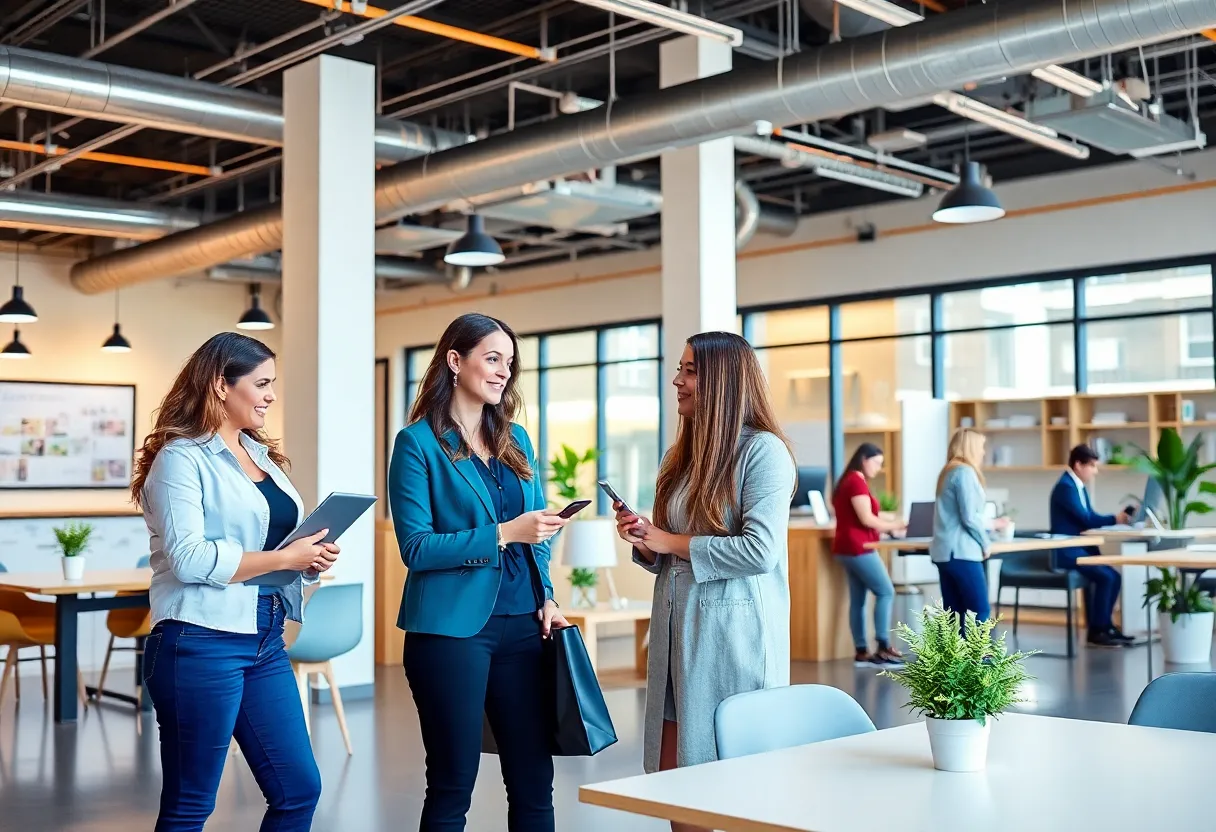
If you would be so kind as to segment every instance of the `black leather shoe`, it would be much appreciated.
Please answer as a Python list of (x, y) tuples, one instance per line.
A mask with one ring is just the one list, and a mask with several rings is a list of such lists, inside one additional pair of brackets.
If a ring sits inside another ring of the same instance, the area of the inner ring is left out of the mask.
[(1095, 647), (1116, 647), (1125, 646), (1126, 643), (1116, 640), (1110, 632), (1100, 631), (1089, 632), (1087, 639), (1087, 645)]
[(1134, 637), (1126, 635), (1118, 627), (1111, 627), (1108, 633), (1114, 641), (1122, 643), (1129, 646), (1135, 641)]

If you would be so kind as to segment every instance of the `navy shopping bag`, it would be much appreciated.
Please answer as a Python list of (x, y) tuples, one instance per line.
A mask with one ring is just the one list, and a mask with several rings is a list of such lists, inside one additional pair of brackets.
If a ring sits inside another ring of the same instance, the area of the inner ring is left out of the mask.
[[(551, 629), (551, 638), (545, 642), (544, 670), (547, 701), (544, 706), (551, 711), (551, 745), (554, 756), (592, 756), (616, 742), (617, 738), (599, 683), (577, 626)], [(483, 752), (497, 754), (498, 750), (488, 719), (483, 719)]]

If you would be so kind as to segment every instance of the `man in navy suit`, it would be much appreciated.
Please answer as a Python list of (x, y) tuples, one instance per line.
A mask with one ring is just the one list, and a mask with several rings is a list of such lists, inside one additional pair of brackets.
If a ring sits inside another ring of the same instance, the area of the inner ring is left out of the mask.
[[(1103, 515), (1094, 511), (1087, 487), (1092, 484), (1097, 474), (1099, 458), (1089, 446), (1083, 444), (1071, 449), (1067, 469), (1053, 488), (1050, 498), (1050, 530), (1053, 534), (1076, 535), (1088, 530), (1128, 522), (1128, 516), (1124, 510), (1115, 515)], [(1130, 646), (1133, 640), (1113, 625), (1113, 610), (1120, 593), (1121, 575), (1113, 567), (1077, 565), (1077, 557), (1099, 554), (1096, 547), (1057, 549), (1056, 564), (1062, 568), (1076, 570), (1090, 584), (1087, 594), (1088, 644), (1094, 646)]]

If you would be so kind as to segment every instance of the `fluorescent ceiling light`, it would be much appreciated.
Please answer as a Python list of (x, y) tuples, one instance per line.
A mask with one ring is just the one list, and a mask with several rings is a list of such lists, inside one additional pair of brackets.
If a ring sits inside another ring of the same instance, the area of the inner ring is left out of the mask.
[(844, 163), (834, 163), (829, 160), (817, 160), (808, 166), (818, 176), (917, 199), (923, 192), (923, 185), (919, 182), (892, 175), (871, 171), (865, 168)]
[(649, 23), (656, 26), (695, 36), (715, 40), (736, 47), (743, 43), (743, 32), (739, 29), (647, 0), (578, 0), (583, 4)]
[[(837, 4), (868, 15), (892, 26), (899, 27), (922, 21), (923, 16), (887, 0), (837, 0)], [(1090, 97), (1103, 89), (1102, 84), (1070, 70), (1056, 65), (1050, 65), (1031, 71), (1033, 76), (1070, 93), (1083, 97)]]
[(953, 113), (1046, 148), (1077, 159), (1088, 159), (1090, 151), (1087, 146), (1061, 139), (1054, 129), (1031, 122), (1024, 118), (990, 106), (981, 102), (956, 93), (941, 93), (933, 97), (934, 103), (947, 109)]
[(1034, 69), (1031, 74), (1040, 80), (1044, 81), (1072, 94), (1082, 97), (1091, 97), (1103, 89), (1103, 85), (1099, 82), (1068, 69), (1054, 65)]

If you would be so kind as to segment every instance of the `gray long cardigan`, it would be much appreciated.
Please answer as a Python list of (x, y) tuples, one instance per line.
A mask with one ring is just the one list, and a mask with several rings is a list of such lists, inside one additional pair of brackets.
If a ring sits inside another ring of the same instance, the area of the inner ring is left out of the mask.
[[(644, 730), (644, 769), (648, 774), (658, 770), (665, 698), (670, 674), (678, 725), (677, 764), (682, 767), (717, 760), (713, 715), (719, 703), (733, 694), (790, 684), (790, 614), (787, 537), (791, 499), (797, 471), (785, 445), (773, 434), (748, 432), (742, 436), (738, 476), (741, 517), (726, 517), (734, 536), (700, 536), (692, 538), (689, 561), (661, 555), (650, 565), (635, 552), (633, 560), (658, 576), (654, 590)], [(684, 506), (677, 500), (673, 525), (683, 526)]]

